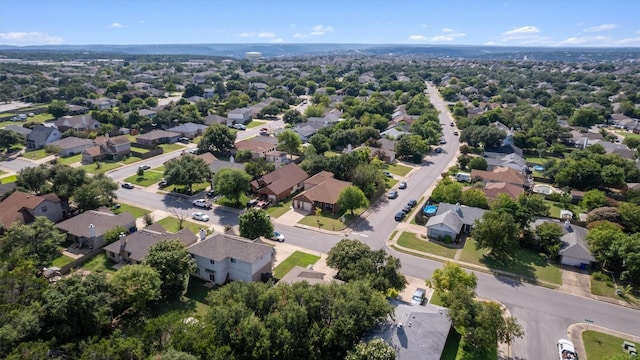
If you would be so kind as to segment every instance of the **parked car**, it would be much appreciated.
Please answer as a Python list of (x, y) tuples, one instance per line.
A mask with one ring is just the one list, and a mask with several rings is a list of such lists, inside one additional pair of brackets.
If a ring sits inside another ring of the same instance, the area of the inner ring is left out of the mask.
[(139, 169), (146, 170), (150, 169), (152, 167), (146, 164), (142, 164), (144, 165), (140, 165), (139, 168)]
[(182, 143), (186, 144), (190, 143), (190, 139), (186, 137), (182, 137), (178, 140)]
[(215, 197), (216, 195), (216, 191), (214, 189), (210, 189), (212, 190), (207, 191), (206, 196), (209, 197)]
[(394, 219), (397, 221), (401, 221), (405, 218), (406, 214), (402, 211), (400, 211), (395, 214)]
[(453, 134), (454, 135), (458, 136), (459, 134), (459, 132), (458, 131), (454, 131)]
[(124, 182), (126, 183), (122, 183), (121, 187), (127, 189), (134, 189), (134, 185), (128, 182)]
[(164, 187), (168, 186), (168, 182), (164, 179), (163, 179), (158, 183), (158, 187), (160, 188), (164, 188)]
[(239, 130), (246, 130), (246, 129), (245, 125), (241, 124), (234, 124), (233, 127), (234, 129)]
[(421, 305), (424, 303), (426, 296), (426, 290), (422, 288), (417, 288), (414, 293), (411, 300), (411, 303), (415, 305)]
[(637, 357), (637, 349), (634, 343), (628, 341), (624, 341), (622, 345), (623, 349), (623, 351), (629, 355), (631, 357)]
[(261, 128), (259, 132), (261, 136), (262, 135), (269, 135), (268, 128)]
[(450, 122), (450, 126), (453, 126), (451, 127), (455, 126), (454, 122)]
[(257, 199), (252, 199), (248, 201), (247, 200), (246, 207), (246, 208), (250, 208), (255, 206), (255, 204), (256, 206), (259, 200)]
[(285, 236), (280, 233), (276, 231), (275, 230), (271, 238), (271, 239), (280, 242), (284, 242), (285, 240)]
[(194, 154), (194, 155), (198, 153), (198, 148), (191, 148), (193, 149), (189, 149), (188, 152), (188, 153), (193, 154)]
[(201, 212), (195, 212), (192, 214), (192, 218), (195, 220), (207, 222), (205, 221), (209, 221), (209, 217), (208, 215)]
[(209, 208), (211, 207), (211, 203), (207, 200), (205, 199), (197, 199), (192, 202), (193, 206), (199, 207), (202, 208)]
[(386, 177), (393, 178), (393, 175), (388, 171), (384, 171), (384, 174)]
[(400, 182), (398, 188), (401, 189), (406, 189), (407, 187), (407, 183), (405, 181), (401, 181), (403, 182)]
[(395, 190), (391, 190), (388, 194), (388, 198), (390, 199), (394, 199), (398, 197), (398, 192)]
[(447, 143), (445, 139), (441, 139), (440, 142), (440, 144), (446, 144)]
[(417, 205), (417, 200), (413, 199), (412, 199), (406, 204), (409, 206), (413, 208), (414, 207)]
[(408, 214), (410, 211), (411, 213), (412, 207), (408, 205), (405, 205), (405, 207), (403, 207), (402, 212), (405, 212), (403, 213)]
[(571, 341), (564, 339), (560, 339), (557, 344), (559, 360), (578, 360), (575, 349), (574, 345)]
[(438, 153), (442, 153), (443, 149), (442, 151), (442, 148), (439, 147), (435, 149), (435, 152)]

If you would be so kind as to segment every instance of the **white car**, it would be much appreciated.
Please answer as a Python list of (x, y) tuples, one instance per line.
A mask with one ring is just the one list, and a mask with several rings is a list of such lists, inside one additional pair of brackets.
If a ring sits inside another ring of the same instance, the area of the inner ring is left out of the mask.
[(271, 239), (280, 242), (284, 242), (285, 240), (285, 236), (280, 233), (276, 231), (274, 231), (274, 233)]
[(143, 170), (147, 170), (151, 168), (151, 166), (144, 164), (145, 165), (140, 165), (139, 168)]
[(241, 124), (234, 124), (233, 127), (234, 129), (241, 130), (246, 130), (246, 129), (245, 125)]
[(558, 348), (559, 360), (577, 360), (578, 358), (575, 349), (574, 345), (571, 341), (564, 339), (560, 339), (558, 342), (557, 346)]
[(211, 207), (211, 203), (207, 200), (205, 199), (197, 199), (192, 202), (193, 206), (199, 207), (202, 208), (209, 208)]
[(192, 218), (199, 221), (209, 221), (209, 217), (208, 215), (201, 212), (196, 212), (192, 214)]

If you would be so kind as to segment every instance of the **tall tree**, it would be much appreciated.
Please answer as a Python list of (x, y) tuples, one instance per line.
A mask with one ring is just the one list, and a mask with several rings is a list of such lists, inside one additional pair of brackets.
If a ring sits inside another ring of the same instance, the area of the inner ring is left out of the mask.
[(238, 217), (240, 236), (252, 240), (262, 236), (269, 238), (273, 236), (274, 228), (269, 216), (263, 209), (253, 208), (248, 209)]
[(382, 339), (377, 338), (366, 342), (360, 342), (351, 350), (350, 350), (344, 360), (396, 360), (396, 353), (394, 349)]
[(200, 141), (198, 144), (198, 149), (200, 153), (203, 153), (212, 150), (216, 152), (226, 152), (232, 149), (234, 146), (237, 134), (227, 126), (220, 124), (213, 124), (207, 128)]
[(69, 107), (64, 100), (54, 100), (48, 105), (47, 110), (47, 112), (51, 114), (54, 118), (58, 118), (68, 114), (69, 112)]
[(338, 196), (337, 203), (342, 209), (349, 210), (352, 216), (354, 215), (354, 210), (359, 208), (363, 208), (368, 206), (368, 201), (365, 195), (362, 190), (356, 186), (352, 185), (346, 187), (342, 190)]
[(49, 177), (49, 169), (44, 163), (36, 167), (26, 167), (19, 171), (18, 176), (16, 180), (16, 186), (21, 187), (38, 194), (44, 189), (46, 184)]
[(445, 267), (434, 270), (431, 280), (427, 280), (427, 285), (439, 292), (443, 300), (444, 305), (448, 307), (452, 304), (455, 299), (452, 297), (453, 290), (459, 287), (474, 291), (477, 285), (477, 278), (474, 273), (468, 272), (468, 273), (457, 264), (452, 262), (448, 262), (443, 266)]
[(523, 338), (525, 333), (521, 326), (518, 322), (516, 318), (509, 316), (504, 319), (504, 324), (498, 331), (498, 340), (503, 343), (507, 344), (507, 353), (510, 354), (510, 347), (514, 341), (518, 338)]
[(52, 260), (60, 255), (59, 247), (65, 240), (66, 236), (59, 231), (55, 226), (47, 217), (37, 216), (33, 223), (27, 225), (16, 223), (8, 227), (0, 239), (0, 250), (3, 256), (17, 256), (27, 259), (32, 259), (38, 266), (45, 266), (50, 264)]
[(472, 188), (462, 192), (461, 201), (463, 204), (471, 207), (475, 207), (484, 209), (488, 209), (489, 207), (488, 201), (485, 193), (478, 189)]
[(193, 184), (204, 182), (211, 178), (211, 172), (206, 162), (201, 158), (189, 154), (185, 154), (178, 158), (169, 161), (165, 163), (164, 172), (164, 177), (169, 184), (182, 185), (188, 188), (190, 194), (192, 191)]
[(558, 224), (551, 222), (546, 222), (541, 224), (536, 227), (535, 232), (537, 236), (540, 247), (548, 254), (553, 257), (559, 256), (558, 253), (561, 247), (561, 238), (563, 234), (563, 230)]
[(296, 133), (291, 130), (286, 130), (278, 135), (278, 147), (280, 148), (289, 154), (291, 159), (293, 156), (293, 154), (298, 152), (301, 145), (301, 139)]
[(249, 184), (252, 178), (243, 170), (232, 168), (223, 168), (216, 173), (214, 177), (214, 186), (217, 193), (226, 197), (238, 203), (239, 203), (241, 195), (249, 190)]
[(143, 263), (153, 268), (158, 272), (161, 282), (160, 293), (162, 298), (174, 299), (182, 296), (187, 288), (190, 274), (196, 270), (195, 262), (187, 251), (185, 245), (178, 240), (166, 240), (151, 246)]
[(11, 147), (24, 141), (23, 137), (15, 132), (8, 130), (4, 129), (0, 129), (0, 149), (5, 149), (5, 151), (10, 151)]
[(431, 196), (431, 200), (435, 203), (444, 202), (454, 204), (460, 201), (462, 197), (462, 186), (460, 183), (452, 181), (448, 176), (439, 182), (433, 190)]
[(477, 247), (481, 249), (485, 248), (490, 250), (490, 254), (494, 257), (499, 259), (504, 258), (508, 258), (514, 254), (518, 246), (518, 241), (520, 233), (520, 229), (513, 217), (509, 213), (490, 210), (484, 213), (481, 219), (476, 219), (471, 235), (477, 243)]
[(160, 288), (162, 283), (158, 273), (154, 268), (148, 265), (135, 264), (133, 265), (125, 266), (115, 273), (110, 282), (115, 297), (120, 304), (125, 309), (130, 308), (136, 311), (140, 311), (144, 309), (149, 302), (160, 299)]
[(52, 179), (51, 177), (52, 185), (52, 189), (60, 199), (67, 200), (73, 196), (74, 190), (88, 181), (85, 170), (81, 168), (75, 168), (65, 165), (56, 165), (51, 169)]

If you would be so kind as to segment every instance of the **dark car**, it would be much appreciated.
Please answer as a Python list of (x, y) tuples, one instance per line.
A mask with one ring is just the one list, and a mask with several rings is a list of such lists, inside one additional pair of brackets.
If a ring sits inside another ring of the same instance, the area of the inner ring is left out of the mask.
[(163, 179), (164, 180), (162, 180), (158, 183), (158, 187), (160, 188), (164, 188), (164, 187), (168, 186), (168, 182), (167, 181)]
[(207, 191), (206, 196), (209, 197), (215, 197), (216, 195), (216, 191), (214, 189), (210, 189), (212, 190)]
[(403, 182), (400, 182), (398, 188), (401, 189), (406, 189), (407, 187), (407, 183), (405, 181), (401, 181)]
[(411, 213), (412, 207), (408, 205), (407, 204), (404, 208), (403, 206), (402, 212), (405, 212), (403, 213), (408, 214), (410, 211)]
[(384, 171), (384, 175), (389, 178), (393, 178), (393, 176), (390, 172), (386, 171)]
[(442, 153), (443, 149), (442, 151), (442, 148), (439, 147), (435, 149), (435, 152), (438, 153)]
[(395, 218), (396, 221), (401, 221), (405, 218), (406, 214), (402, 211), (399, 211), (401, 212), (396, 213), (394, 218)]
[(388, 194), (388, 198), (390, 199), (394, 199), (398, 197), (398, 192), (395, 190), (391, 190)]
[(417, 201), (414, 199), (410, 200), (408, 200), (410, 201), (406, 204), (411, 207), (415, 207), (417, 205)]

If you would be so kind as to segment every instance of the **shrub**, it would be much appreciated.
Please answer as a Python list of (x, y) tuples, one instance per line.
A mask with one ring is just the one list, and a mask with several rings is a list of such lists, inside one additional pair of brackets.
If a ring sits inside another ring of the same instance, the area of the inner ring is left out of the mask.
[(602, 272), (598, 271), (597, 271), (593, 273), (592, 274), (592, 278), (597, 281), (599, 281), (610, 282), (611, 280), (610, 276), (607, 275)]
[(151, 214), (145, 214), (143, 217), (144, 223), (148, 226), (153, 224), (153, 218)]

